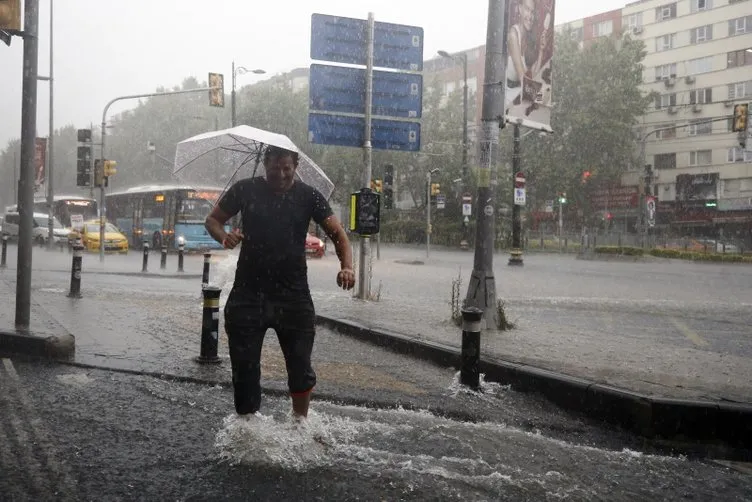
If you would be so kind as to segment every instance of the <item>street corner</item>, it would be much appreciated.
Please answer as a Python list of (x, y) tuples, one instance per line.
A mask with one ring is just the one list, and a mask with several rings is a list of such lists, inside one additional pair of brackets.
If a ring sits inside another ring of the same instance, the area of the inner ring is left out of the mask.
[(52, 334), (18, 330), (12, 330), (0, 328), (0, 355), (7, 355), (24, 356), (58, 360), (69, 360), (73, 358), (75, 353), (75, 337), (69, 333)]

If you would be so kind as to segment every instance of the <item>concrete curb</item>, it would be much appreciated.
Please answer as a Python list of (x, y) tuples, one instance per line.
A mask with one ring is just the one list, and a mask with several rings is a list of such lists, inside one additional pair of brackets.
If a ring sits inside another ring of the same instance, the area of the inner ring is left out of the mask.
[(33, 357), (58, 360), (66, 360), (72, 358), (75, 352), (75, 338), (72, 334), (54, 335), (48, 335), (36, 334), (18, 331), (0, 330), (0, 354), (5, 355), (23, 355)]
[[(648, 396), (620, 388), (524, 364), (484, 356), (481, 360), (480, 370), (487, 380), (509, 385), (518, 391), (539, 393), (563, 408), (583, 413), (593, 418), (617, 425), (652, 440), (669, 440), (687, 450), (703, 455), (712, 450), (714, 455), (730, 456), (748, 461), (752, 461), (752, 404), (678, 399)], [(352, 321), (317, 315), (317, 323), (342, 333), (396, 352), (432, 362), (441, 366), (458, 368), (460, 355), (459, 348), (366, 326)]]

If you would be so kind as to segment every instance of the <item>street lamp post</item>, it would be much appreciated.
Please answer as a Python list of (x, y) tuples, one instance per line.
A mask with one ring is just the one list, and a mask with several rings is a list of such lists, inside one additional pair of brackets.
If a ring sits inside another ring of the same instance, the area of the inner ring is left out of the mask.
[(248, 69), (242, 66), (236, 67), (234, 60), (232, 63), (232, 79), (231, 102), (231, 123), (232, 127), (236, 127), (236, 80), (237, 74), (253, 73), (254, 74), (266, 74), (265, 70), (261, 69), (248, 70)]
[(426, 256), (430, 258), (430, 237), (432, 229), (431, 226), (431, 197), (432, 175), (440, 171), (437, 167), (427, 172), (426, 204)]

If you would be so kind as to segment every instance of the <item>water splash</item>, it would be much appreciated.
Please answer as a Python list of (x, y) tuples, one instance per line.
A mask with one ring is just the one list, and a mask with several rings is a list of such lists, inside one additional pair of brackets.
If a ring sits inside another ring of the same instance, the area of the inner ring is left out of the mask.
[(452, 382), (449, 387), (451, 397), (456, 397), (460, 395), (466, 395), (475, 397), (486, 400), (494, 398), (500, 394), (511, 390), (511, 385), (503, 385), (496, 382), (489, 382), (485, 380), (485, 374), (480, 374), (480, 390), (475, 390), (460, 383), (460, 373), (458, 370), (455, 374)]

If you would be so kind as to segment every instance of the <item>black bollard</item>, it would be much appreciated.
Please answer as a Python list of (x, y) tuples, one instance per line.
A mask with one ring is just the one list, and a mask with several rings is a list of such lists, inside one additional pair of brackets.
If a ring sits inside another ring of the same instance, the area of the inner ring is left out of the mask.
[(479, 366), (481, 342), (481, 320), (483, 315), (483, 311), (475, 307), (462, 308), (462, 341), (461, 354), (460, 383), (476, 390), (480, 388), (480, 371)]
[(185, 244), (181, 241), (178, 246), (178, 272), (180, 273), (184, 272), (184, 250)]
[(201, 337), (200, 354), (195, 360), (200, 363), (219, 363), (222, 361), (218, 357), (219, 310), (219, 300), (222, 289), (215, 287), (205, 287), (203, 290), (203, 313)]
[(4, 233), (2, 235), (2, 247), (0, 259), (0, 268), (4, 269), (5, 268), (7, 267), (7, 245), (8, 235)]
[(160, 269), (164, 270), (166, 269), (167, 261), (167, 248), (164, 244), (161, 248), (161, 250)]
[(147, 272), (148, 270), (149, 247), (149, 246), (148, 242), (144, 242), (143, 247), (143, 259), (142, 272)]
[(211, 253), (204, 253), (204, 259), (202, 279), (202, 287), (204, 288), (208, 287), (209, 281), (209, 277), (211, 257)]
[(70, 298), (81, 298), (81, 284), (83, 248), (77, 244), (76, 244), (73, 251), (72, 266), (70, 288), (69, 294), (67, 296)]

